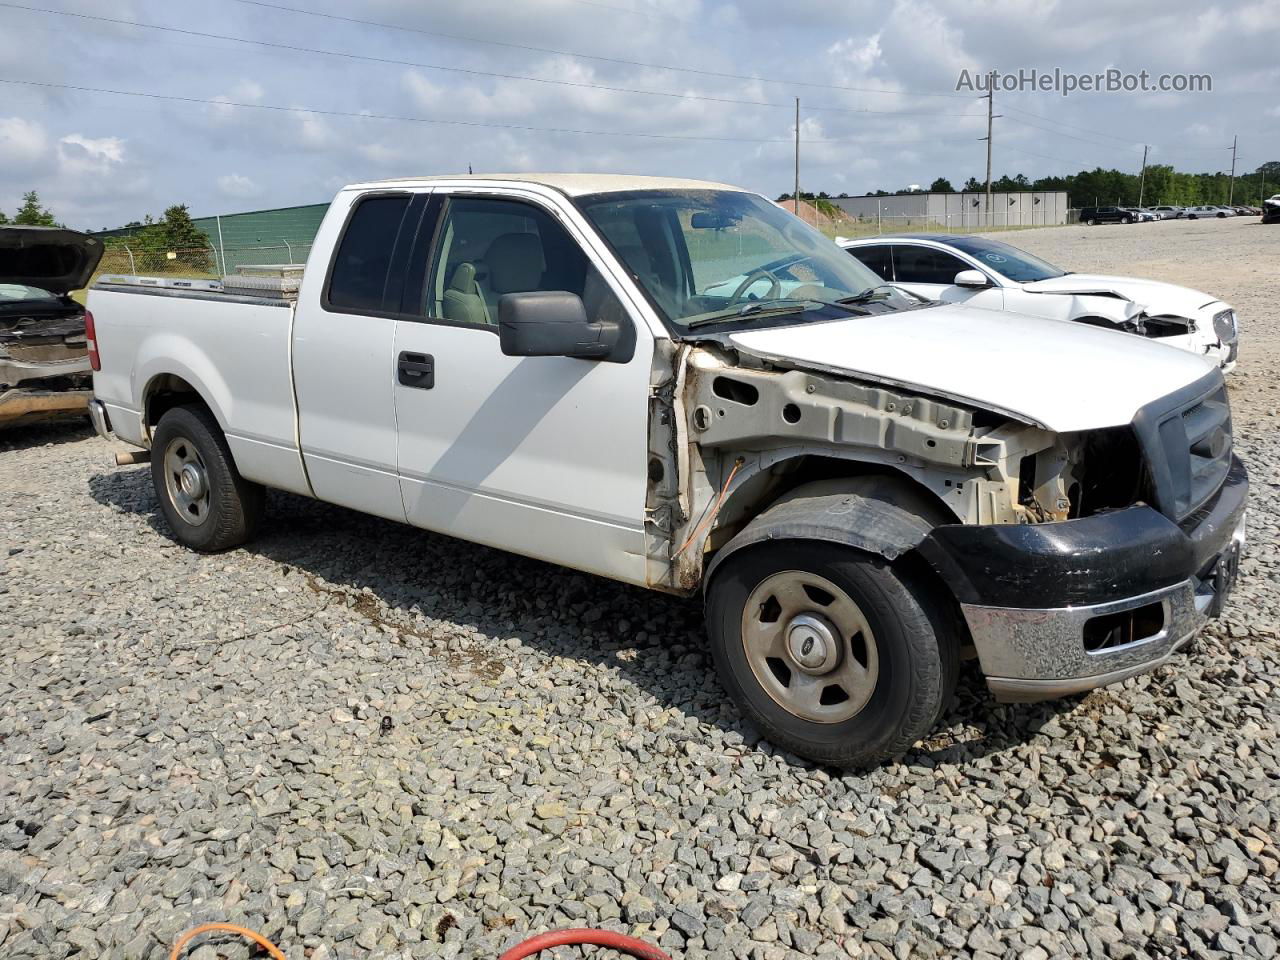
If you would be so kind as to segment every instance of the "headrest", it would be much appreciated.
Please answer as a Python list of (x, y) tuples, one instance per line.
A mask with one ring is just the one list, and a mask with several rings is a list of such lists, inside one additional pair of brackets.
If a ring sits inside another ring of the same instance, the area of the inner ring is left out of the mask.
[(475, 275), (476, 271), (473, 263), (464, 261), (458, 265), (453, 274), (449, 284), (449, 289), (472, 294), (476, 293)]
[(497, 237), (490, 245), (484, 259), (490, 271), (490, 286), (496, 292), (501, 294), (534, 290), (538, 285), (546, 268), (540, 237), (533, 233), (509, 233)]

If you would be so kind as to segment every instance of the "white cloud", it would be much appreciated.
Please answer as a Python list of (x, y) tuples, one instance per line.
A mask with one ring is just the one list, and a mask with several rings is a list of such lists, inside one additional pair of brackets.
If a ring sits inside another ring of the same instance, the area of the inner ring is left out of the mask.
[(827, 53), (838, 59), (848, 68), (859, 75), (865, 75), (877, 66), (882, 56), (882, 50), (880, 44), (881, 33), (877, 33), (863, 40), (853, 37), (849, 37), (839, 41), (829, 47)]
[(262, 189), (255, 181), (248, 177), (237, 173), (230, 173), (217, 178), (217, 186), (220, 192), (229, 197), (241, 199), (256, 197), (262, 193)]
[(102, 174), (123, 163), (125, 159), (125, 141), (117, 137), (90, 138), (79, 134), (71, 134), (60, 138), (58, 147), (60, 166), (63, 172), (74, 175), (79, 174)]
[[(234, 84), (228, 93), (216, 95), (212, 99), (217, 102), (209, 111), (215, 119), (222, 121), (230, 120), (236, 116), (237, 111), (233, 104), (256, 104), (262, 101), (266, 92), (263, 86), (255, 81), (247, 79), (241, 79)], [(251, 111), (255, 113), (260, 111)]]
[(45, 155), (48, 149), (48, 137), (42, 125), (24, 118), (16, 117), (0, 117), (0, 167), (24, 170), (38, 163)]
[[(245, 206), (323, 202), (343, 183), (403, 174), (538, 168), (683, 175), (731, 182), (772, 195), (792, 188), (792, 96), (802, 97), (802, 188), (857, 192), (983, 174), (985, 105), (971, 99), (915, 96), (916, 90), (953, 95), (958, 71), (1034, 67), (1092, 73), (1116, 61), (1123, 69), (1213, 73), (1212, 94), (1129, 97), (1017, 93), (997, 97), (996, 174), (1022, 172), (1032, 177), (1099, 165), (1137, 169), (1140, 157), (1113, 136), (1167, 146), (1164, 155), (1181, 170), (1216, 164), (1236, 131), (1250, 166), (1280, 155), (1275, 0), (1237, 0), (1199, 5), (1191, 15), (1162, 0), (791, 0), (782, 8), (773, 0), (474, 0), (466, 4), (424, 4), (419, 0), (373, 0), (369, 19), (463, 36), (618, 58), (610, 62), (383, 29), (361, 28), (234, 4), (223, 10), (224, 32), (241, 36), (284, 36), (299, 46), (347, 49), (407, 64), (365, 62), (302, 54), (278, 57), (192, 38), (155, 41), (128, 27), (67, 34), (60, 49), (87, 75), (111, 75), (114, 88), (219, 100), (205, 106), (40, 87), (0, 85), (0, 207), (11, 208), (25, 190), (37, 188), (59, 217), (76, 226), (115, 226), (181, 201), (197, 212), (220, 210), (246, 196)], [(46, 32), (0, 29), (0, 60), (12, 75), (61, 84), (58, 64), (34, 54)], [(260, 109), (267, 104), (494, 124), (483, 126), (412, 123)], [(487, 76), (485, 72), (671, 93), (664, 97)], [(576, 135), (518, 126), (723, 138), (715, 140)], [(695, 95), (782, 104), (774, 107), (693, 99)], [(468, 75), (406, 65), (412, 61), (478, 71)], [(680, 65), (703, 73), (643, 67), (616, 61)], [(92, 0), (62, 0), (66, 9), (95, 11)], [(796, 84), (741, 80), (728, 74), (790, 79)], [(1186, 41), (1161, 45), (1150, 38), (1176, 34)]]

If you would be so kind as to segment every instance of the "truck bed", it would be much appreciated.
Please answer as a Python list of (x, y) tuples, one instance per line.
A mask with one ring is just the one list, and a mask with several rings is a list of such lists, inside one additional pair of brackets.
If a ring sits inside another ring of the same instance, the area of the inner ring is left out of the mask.
[(114, 431), (121, 439), (143, 446), (151, 445), (145, 407), (155, 391), (173, 385), (162, 376), (179, 377), (212, 403), (240, 471), (246, 478), (301, 493), (309, 492), (297, 447), (296, 418), (290, 357), (294, 303), (280, 298), (248, 296), (188, 288), (150, 287), (99, 282), (89, 290), (88, 307), (95, 317), (102, 367), (95, 379), (96, 397), (104, 403)]

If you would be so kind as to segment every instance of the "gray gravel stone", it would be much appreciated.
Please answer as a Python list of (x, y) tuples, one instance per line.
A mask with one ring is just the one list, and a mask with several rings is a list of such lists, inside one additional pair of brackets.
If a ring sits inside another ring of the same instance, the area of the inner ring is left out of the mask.
[[(1015, 242), (1075, 270), (1147, 274), (1214, 292), (1239, 308), (1245, 336), (1240, 367), (1230, 378), (1238, 450), (1251, 472), (1250, 544), (1227, 612), (1166, 668), (1083, 697), (1036, 705), (995, 705), (970, 665), (936, 733), (899, 763), (844, 776), (799, 762), (764, 744), (723, 697), (706, 653), (699, 607), (278, 493), (259, 541), (244, 549), (207, 557), (175, 547), (157, 514), (147, 469), (112, 467), (113, 446), (71, 424), (0, 433), (0, 877), (0, 957), (164, 958), (179, 931), (205, 920), (228, 920), (271, 932), (291, 956), (489, 958), (530, 933), (574, 924), (628, 930), (667, 946), (679, 960), (938, 957), (1277, 956), (1280, 927), (1280, 441), (1280, 231), (1227, 222), (1020, 232)], [(217, 938), (188, 955), (248, 960), (247, 945)]]

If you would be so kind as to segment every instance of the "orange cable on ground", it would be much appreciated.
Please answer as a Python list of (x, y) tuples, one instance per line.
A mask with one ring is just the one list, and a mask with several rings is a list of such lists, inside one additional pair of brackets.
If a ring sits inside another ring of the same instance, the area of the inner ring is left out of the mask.
[(287, 960), (283, 952), (263, 936), (249, 929), (231, 923), (207, 923), (195, 927), (183, 934), (175, 944), (169, 960), (179, 960), (183, 947), (193, 939), (201, 934), (211, 932), (228, 932), (237, 934), (252, 941), (266, 949), (273, 960)]

